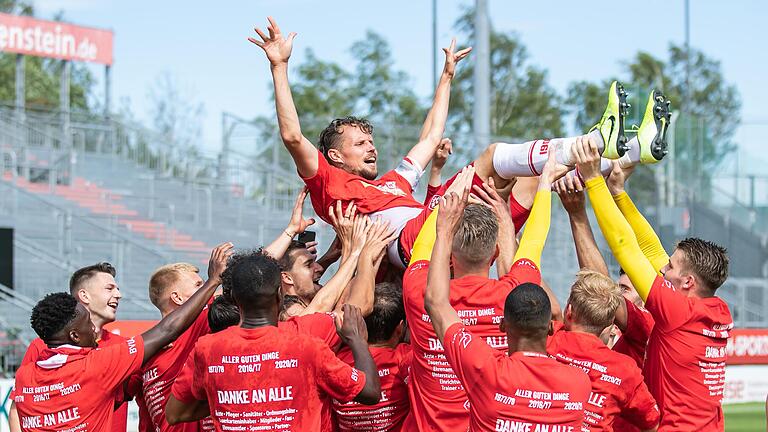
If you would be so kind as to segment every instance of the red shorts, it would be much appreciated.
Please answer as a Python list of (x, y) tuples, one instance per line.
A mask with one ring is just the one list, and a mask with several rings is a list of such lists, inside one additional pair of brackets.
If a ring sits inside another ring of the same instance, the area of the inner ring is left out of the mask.
[[(452, 184), (458, 174), (457, 173), (443, 184), (433, 196), (423, 211), (417, 216), (406, 223), (401, 232), (398, 241), (398, 251), (403, 264), (406, 268), (410, 259), (414, 243), (422, 227), (434, 208), (438, 205), (440, 197), (443, 196), (448, 187)], [(520, 230), (527, 220), (531, 210), (526, 208), (519, 204), (511, 193), (509, 197), (510, 210), (516, 231)], [(476, 173), (471, 184), (482, 187), (483, 181)]]

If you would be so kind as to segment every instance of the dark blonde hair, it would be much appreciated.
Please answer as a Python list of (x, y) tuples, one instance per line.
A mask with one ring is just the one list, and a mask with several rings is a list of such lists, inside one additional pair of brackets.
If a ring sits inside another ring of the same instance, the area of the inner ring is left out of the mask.
[(572, 285), (568, 303), (571, 307), (575, 321), (584, 326), (589, 327), (591, 331), (599, 332), (613, 322), (616, 310), (622, 300), (622, 289), (615, 281), (600, 273), (589, 270), (582, 270), (577, 273), (576, 279)]

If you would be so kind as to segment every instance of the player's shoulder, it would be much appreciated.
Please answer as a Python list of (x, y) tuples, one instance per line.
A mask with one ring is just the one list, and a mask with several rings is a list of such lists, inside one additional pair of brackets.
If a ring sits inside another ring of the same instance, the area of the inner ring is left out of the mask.
[(195, 350), (208, 350), (213, 347), (222, 344), (222, 341), (230, 341), (237, 338), (238, 326), (232, 326), (215, 333), (206, 334), (197, 339), (195, 346)]
[(584, 392), (588, 395), (591, 390), (591, 381), (588, 375), (581, 369), (572, 365), (562, 363), (552, 358), (552, 365), (551, 365), (553, 374), (550, 376), (557, 377), (558, 382), (564, 387), (568, 387), (573, 391), (580, 391)]

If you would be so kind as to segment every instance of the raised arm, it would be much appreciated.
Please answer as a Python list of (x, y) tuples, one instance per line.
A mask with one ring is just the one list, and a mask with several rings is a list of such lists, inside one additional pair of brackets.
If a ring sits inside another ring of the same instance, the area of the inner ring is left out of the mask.
[(220, 276), (226, 267), (227, 260), (233, 253), (233, 244), (228, 242), (215, 247), (209, 261), (209, 278), (202, 287), (177, 309), (166, 316), (157, 324), (141, 335), (144, 342), (144, 352), (143, 363), (145, 363), (165, 346), (180, 336), (197, 318), (221, 282)]
[[(436, 235), (436, 223), (438, 215), (438, 208), (435, 208), (425, 221), (415, 241), (411, 255), (410, 263), (414, 263), (425, 260), (429, 261), (431, 257)], [(460, 193), (465, 189), (471, 188), (472, 180), (474, 176), (475, 170), (473, 166), (469, 166), (462, 169), (452, 184), (446, 190), (445, 195), (452, 193)]]
[(576, 159), (579, 171), (585, 180), (588, 194), (601, 231), (619, 264), (627, 274), (641, 298), (645, 301), (657, 274), (654, 268), (642, 252), (632, 229), (613, 200), (604, 179), (600, 173), (600, 155), (597, 149), (597, 144), (591, 136), (583, 136), (577, 138), (576, 142), (572, 148)]
[(389, 222), (374, 221), (371, 226), (358, 261), (357, 271), (355, 276), (336, 307), (337, 312), (342, 312), (342, 304), (350, 304), (359, 307), (363, 316), (369, 316), (373, 309), (376, 275), (383, 258), (387, 245), (397, 238), (397, 233), (389, 227)]
[(303, 204), (309, 192), (305, 187), (299, 194), (295, 202), (291, 218), (285, 230), (268, 246), (263, 250), (270, 256), (277, 260), (281, 259), (290, 245), (295, 235), (302, 233), (310, 226), (315, 223), (315, 218), (303, 219)]
[(368, 221), (367, 217), (355, 214), (355, 206), (350, 203), (343, 215), (341, 211), (342, 207), (340, 202), (337, 202), (335, 212), (333, 207), (329, 207), (329, 216), (337, 233), (342, 240), (342, 258), (341, 263), (337, 271), (333, 276), (316, 294), (310, 303), (299, 315), (306, 315), (319, 312), (331, 312), (342, 297), (345, 289), (351, 281), (357, 267), (361, 252), (365, 243), (368, 229)]
[(381, 390), (377, 367), (368, 349), (367, 336), (367, 328), (365, 322), (359, 309), (352, 305), (347, 304), (342, 307), (343, 315), (343, 320), (338, 314), (335, 319), (336, 321), (337, 330), (342, 340), (351, 350), (355, 364), (355, 368), (363, 372), (365, 375), (366, 380), (363, 388), (360, 392), (354, 399), (354, 401), (362, 404), (371, 405), (378, 403), (381, 396)]
[(514, 257), (518, 248), (514, 223), (510, 213), (509, 205), (497, 192), (493, 178), (489, 178), (487, 183), (482, 183), (482, 188), (476, 185), (473, 188), (474, 194), (487, 205), (491, 208), (497, 219), (499, 228), (497, 240), (498, 257), (496, 261), (497, 273), (499, 278), (509, 272), (514, 262)]
[(452, 325), (461, 321), (457, 313), (450, 302), (450, 262), (454, 236), (462, 219), (464, 210), (468, 201), (470, 188), (466, 187), (460, 196), (452, 192), (441, 198), (440, 209), (436, 225), (437, 238), (434, 244), (429, 269), (424, 302), (426, 311), (438, 338), (442, 343), (447, 329)]
[(622, 168), (618, 162), (614, 162), (612, 171), (607, 181), (608, 188), (611, 193), (616, 204), (626, 220), (630, 225), (634, 233), (642, 252), (651, 263), (655, 270), (660, 274), (661, 269), (669, 263), (669, 257), (664, 249), (662, 244), (652, 227), (636, 207), (625, 190), (625, 183), (634, 171), (634, 167)]
[(446, 57), (443, 71), (436, 89), (432, 106), (425, 121), (419, 141), (407, 154), (407, 158), (423, 169), (429, 163), (442, 139), (447, 118), (450, 95), (450, 85), (455, 73), (456, 64), (468, 55), (472, 48), (466, 48), (454, 53), (456, 42), (454, 38), (449, 48), (443, 48)]
[(585, 202), (585, 191), (581, 180), (574, 175), (567, 175), (555, 182), (554, 189), (558, 195), (569, 218), (578, 261), (580, 268), (596, 271), (610, 277), (607, 266), (598, 248), (587, 216)]
[(268, 36), (258, 28), (254, 28), (261, 40), (251, 37), (247, 39), (263, 49), (269, 61), (273, 80), (278, 124), (282, 141), (294, 160), (300, 175), (305, 178), (313, 177), (318, 169), (318, 151), (302, 133), (298, 115), (293, 99), (288, 79), (288, 63), (292, 50), (292, 46), (296, 33), (289, 33), (288, 37), (284, 38), (278, 26), (272, 17), (268, 17)]
[(432, 159), (428, 184), (426, 194), (423, 205), (428, 206), (432, 198), (440, 188), (442, 184), (441, 172), (447, 160), (447, 158), (452, 152), (452, 141), (447, 138), (443, 138), (440, 143)]

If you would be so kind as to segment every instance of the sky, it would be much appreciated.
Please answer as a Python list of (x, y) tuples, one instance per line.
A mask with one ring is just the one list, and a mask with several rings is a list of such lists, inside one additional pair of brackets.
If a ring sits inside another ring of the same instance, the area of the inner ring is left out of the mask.
[[(164, 74), (170, 74), (191, 99), (204, 102), (206, 115), (203, 127), (204, 147), (210, 151), (219, 150), (222, 112), (229, 112), (243, 118), (274, 114), (268, 63), (261, 50), (247, 41), (254, 26), (265, 27), (267, 15), (275, 17), (283, 32), (298, 31), (291, 63), (301, 63), (308, 47), (321, 59), (351, 65), (350, 46), (370, 29), (383, 35), (389, 42), (398, 68), (412, 76), (411, 85), (418, 95), (426, 99), (433, 93), (431, 0), (344, 1), (268, 0), (200, 2), (182, 1), (38, 0), (34, 2), (39, 17), (50, 18), (63, 9), (65, 22), (114, 30), (113, 100), (129, 97), (133, 111), (147, 123), (150, 104), (148, 89)], [(527, 47), (531, 63), (549, 70), (549, 83), (562, 95), (570, 82), (578, 80), (600, 80), (611, 75), (623, 76), (623, 63), (641, 49), (665, 60), (670, 43), (684, 43), (684, 0), (654, 0), (627, 2), (596, 0), (535, 2), (489, 0), (491, 22), (496, 30), (516, 32)], [(763, 141), (768, 133), (768, 112), (763, 103), (768, 100), (768, 52), (763, 45), (768, 41), (768, 2), (759, 0), (692, 0), (690, 8), (690, 45), (721, 61), (725, 80), (737, 86), (742, 98), (742, 124), (734, 138), (740, 149), (740, 167), (768, 174), (767, 164), (748, 163), (764, 158)], [(446, 47), (454, 33), (452, 25), (469, 0), (438, 0), (438, 42)], [(93, 66), (97, 79), (103, 78), (102, 68)]]

